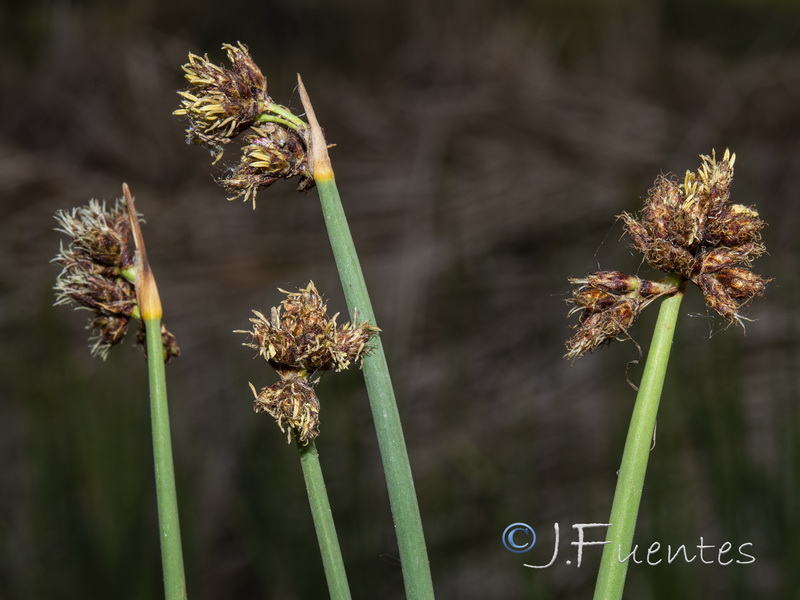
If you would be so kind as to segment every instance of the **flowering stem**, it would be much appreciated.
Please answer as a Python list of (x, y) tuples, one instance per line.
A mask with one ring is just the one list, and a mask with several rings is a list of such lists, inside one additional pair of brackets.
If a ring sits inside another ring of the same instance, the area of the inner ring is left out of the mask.
[(606, 545), (603, 552), (594, 596), (594, 600), (618, 600), (622, 598), (628, 563), (625, 558), (630, 553), (652, 441), (658, 409), (680, 305), (686, 282), (682, 282), (679, 292), (662, 302), (634, 408), (625, 445), (610, 517)]
[[(372, 349), (363, 359), (363, 370), (385, 474), (390, 503), (394, 521), (407, 598), (414, 600), (433, 599), (434, 595), (430, 568), (416, 493), (398, 409), (388, 368), (380, 337), (371, 342)], [(311, 128), (310, 163), (319, 194), (327, 230), (350, 313), (355, 314), (354, 321), (376, 323), (365, 281), (335, 181), (325, 141), (302, 82), (298, 76), (299, 89)]]
[(165, 349), (163, 344), (161, 323), (162, 307), (154, 276), (149, 264), (133, 198), (127, 185), (123, 183), (123, 191), (128, 209), (131, 227), (137, 252), (135, 265), (138, 308), (145, 327), (151, 407), (151, 419), (162, 563), (166, 600), (185, 600), (187, 596), (184, 571), (172, 450), (165, 372)]
[(348, 584), (341, 551), (319, 460), (319, 455), (314, 442), (310, 441), (305, 445), (298, 444), (300, 460), (308, 496), (329, 590), (331, 600), (350, 600), (351, 596)]
[(164, 583), (166, 600), (183, 600), (187, 597), (186, 591), (175, 480), (173, 461), (164, 366), (164, 348), (162, 342), (160, 318), (144, 319), (146, 331), (149, 379), (150, 383), (151, 415), (157, 498)]

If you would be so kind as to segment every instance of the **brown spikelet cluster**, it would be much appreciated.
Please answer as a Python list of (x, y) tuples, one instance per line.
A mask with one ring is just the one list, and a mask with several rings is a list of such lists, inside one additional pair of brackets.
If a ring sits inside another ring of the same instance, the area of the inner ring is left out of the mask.
[(299, 442), (305, 444), (317, 437), (319, 433), (319, 400), (311, 384), (306, 377), (296, 371), (278, 371), (281, 378), (278, 382), (264, 388), (259, 393), (251, 383), (250, 386), (255, 398), (254, 409), (257, 413), (266, 412), (276, 420), (281, 430), (287, 433), (287, 442), (291, 442), (293, 431)]
[(580, 313), (580, 323), (574, 336), (567, 341), (568, 350), (566, 357), (573, 360), (624, 334), (647, 305), (658, 297), (675, 293), (678, 287), (669, 282), (656, 282), (643, 279), (617, 271), (605, 271), (592, 274), (585, 278), (574, 278), (569, 280), (572, 284), (580, 286), (573, 293), (568, 302), (575, 305), (570, 311), (570, 315), (576, 312)]
[(255, 207), (255, 198), (258, 190), (267, 187), (279, 179), (289, 179), (296, 176), (300, 177), (299, 190), (309, 189), (314, 186), (314, 181), (307, 169), (307, 158), (304, 144), (296, 133), (273, 123), (268, 123), (262, 126), (253, 128), (244, 137), (245, 142), (239, 164), (218, 181), (228, 193), (234, 194), (228, 199), (233, 200), (242, 197), (245, 202), (252, 200)]
[(222, 155), (225, 146), (237, 135), (252, 125), (258, 117), (272, 101), (268, 95), (266, 79), (253, 61), (244, 45), (223, 44), (222, 49), (226, 51), (232, 69), (227, 69), (210, 62), (207, 56), (202, 57), (189, 53), (189, 62), (183, 66), (185, 77), (191, 88), (179, 92), (182, 107), (173, 113), (188, 117), (187, 142), (207, 145), (217, 161)]
[(337, 315), (327, 317), (327, 306), (312, 282), (295, 293), (279, 290), (288, 296), (279, 307), (272, 307), (269, 318), (254, 310), (255, 317), (250, 319), (253, 329), (236, 331), (249, 335), (253, 341), (244, 345), (255, 349), (279, 374), (282, 380), (256, 393), (256, 412), (269, 412), (277, 420), (282, 429), (285, 423), (295, 430), (300, 440), (304, 443), (317, 436), (319, 403), (313, 390), (312, 376), (316, 371), (344, 370), (354, 363), (359, 364), (369, 349), (368, 342), (379, 330), (367, 322), (336, 324)]
[[(61, 264), (62, 270), (55, 280), (56, 305), (71, 303), (94, 312), (86, 327), (92, 331), (90, 338), (92, 354), (105, 359), (110, 348), (122, 342), (127, 332), (132, 318), (139, 318), (136, 293), (133, 255), (130, 249), (131, 234), (126, 202), (120, 198), (110, 210), (103, 201), (91, 200), (88, 205), (68, 211), (59, 210), (55, 217), (60, 226), (56, 229), (70, 236), (71, 242), (66, 248), (62, 245), (53, 262)], [(167, 359), (180, 354), (173, 335), (165, 330), (165, 348)]]
[(701, 157), (702, 163), (697, 172), (688, 171), (680, 184), (673, 177), (659, 176), (649, 194), (644, 206), (638, 215), (623, 213), (620, 217), (633, 244), (651, 267), (669, 273), (674, 280), (664, 283), (649, 282), (618, 272), (598, 273), (586, 279), (569, 280), (581, 286), (569, 301), (577, 306), (569, 314), (579, 310), (581, 317), (577, 332), (567, 343), (567, 357), (574, 360), (627, 330), (644, 307), (656, 297), (675, 294), (687, 280), (699, 286), (709, 307), (730, 322), (741, 322), (743, 318), (740, 311), (754, 298), (762, 294), (768, 281), (750, 270), (753, 260), (766, 252), (759, 233), (765, 225), (754, 208), (731, 202), (730, 195), (735, 155), (726, 150), (721, 161), (714, 155)]
[(266, 79), (250, 55), (247, 47), (240, 43), (235, 46), (230, 44), (223, 45), (231, 65), (230, 69), (211, 63), (207, 56), (189, 55), (189, 62), (182, 67), (190, 88), (178, 92), (181, 97), (181, 107), (173, 113), (188, 118), (187, 142), (205, 145), (211, 152), (215, 163), (222, 157), (226, 146), (243, 133), (248, 132), (243, 139), (242, 153), (238, 164), (217, 181), (232, 195), (231, 200), (242, 197), (246, 201), (252, 200), (254, 208), (257, 191), (270, 185), (279, 179), (300, 178), (299, 191), (311, 188), (315, 184), (307, 169), (307, 143), (305, 139), (307, 124), (284, 107), (275, 103), (268, 93)]
[(294, 293), (279, 290), (288, 295), (279, 307), (273, 307), (269, 318), (254, 310), (255, 318), (249, 319), (253, 325), (251, 330), (237, 332), (249, 334), (254, 343), (244, 344), (257, 350), (259, 354), (276, 367), (312, 371), (342, 370), (348, 368), (351, 363), (360, 361), (368, 349), (367, 342), (379, 330), (367, 322), (356, 325), (348, 323), (339, 326), (336, 322), (338, 314), (328, 319), (326, 304), (311, 281), (308, 286)]

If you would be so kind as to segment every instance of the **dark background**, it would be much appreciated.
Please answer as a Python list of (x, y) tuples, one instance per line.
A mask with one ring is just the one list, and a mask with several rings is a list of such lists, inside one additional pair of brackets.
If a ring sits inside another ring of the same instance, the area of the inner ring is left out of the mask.
[[(294, 74), (301, 71), (329, 141), (340, 188), (383, 333), (411, 457), (439, 599), (590, 598), (601, 552), (590, 547), (576, 568), (572, 523), (606, 522), (634, 394), (628, 383), (642, 374), (636, 345), (618, 342), (572, 365), (563, 359), (569, 278), (603, 268), (652, 275), (625, 243), (616, 215), (637, 209), (657, 174), (698, 168), (700, 155), (729, 147), (737, 153), (733, 199), (757, 207), (770, 226), (763, 232), (768, 251), (755, 270), (774, 280), (749, 311), (746, 332), (709, 314), (695, 288), (683, 303), (635, 540), (640, 543), (734, 545), (750, 542), (755, 564), (722, 566), (683, 562), (630, 568), (627, 598), (795, 598), (800, 585), (798, 361), (798, 190), (800, 176), (800, 5), (793, 1), (545, 2), (308, 0), (292, 2), (43, 2), (34, 0), (0, 7), (0, 594), (1, 598), (158, 598), (162, 593), (144, 360), (130, 339), (104, 362), (90, 357), (83, 328), (88, 313), (52, 306), (59, 234), (53, 232), (55, 210), (120, 196), (120, 182), (129, 182), (147, 221), (144, 231), (170, 329), (176, 334), (184, 355), (167, 368), (188, 586), (190, 598), (322, 598), (327, 592), (297, 457), (269, 417), (253, 414), (247, 381), (266, 386), (275, 377), (232, 330), (246, 327), (251, 308), (266, 310), (281, 300), (277, 287), (293, 289), (313, 279), (335, 311), (346, 312), (315, 192), (299, 194), (285, 181), (259, 195), (258, 208), (227, 202), (204, 150), (184, 145), (184, 124), (172, 115), (183, 83), (180, 68), (190, 50), (222, 63), (221, 43), (243, 41), (268, 77), (272, 96), (300, 112)], [(402, 580), (377, 446), (359, 372), (325, 376), (318, 389), (323, 405), (319, 446), (354, 598), (402, 598)], [(533, 524), (541, 540), (531, 553), (514, 556), (500, 544), (502, 530), (516, 520)], [(656, 309), (650, 308), (630, 332), (646, 353)], [(555, 522), (561, 524), (562, 551), (556, 566), (534, 571), (522, 566), (549, 562)]]

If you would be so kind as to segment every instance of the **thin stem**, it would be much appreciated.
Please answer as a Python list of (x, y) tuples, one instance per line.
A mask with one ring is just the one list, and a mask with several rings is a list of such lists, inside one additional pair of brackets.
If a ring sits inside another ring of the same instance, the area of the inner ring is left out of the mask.
[(308, 124), (294, 114), (287, 108), (278, 104), (273, 103), (266, 106), (266, 111), (258, 116), (256, 120), (257, 125), (267, 122), (273, 122), (282, 124), (294, 130), (298, 130), (307, 128)]
[[(371, 343), (372, 349), (363, 360), (363, 370), (384, 469), (396, 531), (407, 596), (410, 600), (434, 598), (430, 568), (416, 493), (402, 427), (391, 380), (381, 340), (378, 336)], [(334, 179), (317, 182), (327, 229), (349, 310), (357, 322), (367, 321), (376, 323), (366, 285)]]
[[(390, 503), (394, 521), (407, 598), (411, 600), (432, 600), (434, 596), (430, 567), (417, 498), (396, 400), (381, 340), (376, 338), (363, 362), (363, 370), (384, 469)], [(298, 75), (299, 90), (310, 126), (309, 161), (319, 194), (326, 226), (343, 289), (350, 313), (355, 315), (354, 322), (376, 322), (363, 274), (341, 201), (328, 155), (327, 146), (302, 81)]]
[(313, 441), (304, 446), (298, 444), (300, 460), (308, 496), (329, 590), (331, 600), (350, 600), (351, 596), (347, 580), (344, 564), (320, 464), (318, 452)]
[(662, 302), (633, 412), (625, 445), (610, 517), (606, 543), (603, 552), (594, 596), (594, 600), (618, 600), (622, 598), (628, 563), (625, 559), (630, 552), (638, 514), (659, 404), (676, 324), (685, 284), (683, 284), (679, 292)]
[(256, 120), (256, 124), (260, 125), (266, 123), (276, 123), (284, 126), (288, 128), (296, 131), (298, 127), (296, 123), (280, 117), (275, 116), (269, 113), (262, 113)]
[(171, 440), (165, 372), (165, 350), (163, 345), (161, 329), (162, 306), (155, 279), (149, 264), (139, 221), (131, 191), (124, 182), (122, 187), (128, 210), (128, 215), (136, 249), (135, 266), (135, 276), (138, 310), (145, 326), (151, 408), (151, 422), (155, 469), (156, 488), (165, 594), (166, 600), (186, 600), (186, 591)]
[(186, 591), (173, 461), (164, 364), (164, 351), (161, 334), (161, 321), (158, 317), (144, 320), (147, 342), (148, 368), (150, 384), (151, 415), (160, 535), (165, 594), (166, 600), (183, 600), (187, 597)]

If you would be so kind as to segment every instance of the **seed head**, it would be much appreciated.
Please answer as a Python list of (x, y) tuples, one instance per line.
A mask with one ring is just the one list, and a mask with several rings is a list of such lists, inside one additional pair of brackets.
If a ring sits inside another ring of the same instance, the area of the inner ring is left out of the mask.
[(76, 208), (70, 211), (61, 210), (56, 213), (55, 217), (60, 226), (56, 229), (68, 235), (73, 239), (67, 248), (62, 245), (53, 262), (61, 264), (62, 270), (57, 277), (55, 287), (56, 305), (74, 303), (77, 307), (92, 310), (96, 315), (89, 319), (87, 328), (93, 330), (90, 338), (92, 354), (105, 359), (110, 348), (123, 340), (128, 328), (129, 322), (136, 309), (136, 297), (134, 285), (122, 276), (123, 271), (133, 266), (133, 259), (129, 250), (130, 234), (126, 205), (119, 199), (110, 210), (103, 201), (91, 200), (87, 206)]
[(729, 322), (742, 322), (741, 309), (755, 297), (762, 294), (768, 281), (748, 270), (754, 259), (766, 252), (759, 233), (765, 224), (753, 208), (729, 202), (735, 156), (727, 150), (719, 162), (714, 152), (710, 156), (703, 156), (697, 172), (687, 171), (681, 184), (674, 177), (662, 175), (657, 178), (639, 215), (623, 213), (620, 218), (632, 243), (651, 267), (667, 272), (674, 277), (664, 282), (648, 281), (616, 271), (599, 272), (582, 279), (570, 279), (571, 283), (579, 285), (568, 302), (575, 305), (568, 313), (580, 312), (580, 320), (575, 335), (567, 341), (567, 357), (573, 360), (626, 332), (640, 312), (656, 298), (678, 292), (688, 279), (700, 288), (708, 306)]
[(183, 66), (184, 75), (191, 88), (179, 92), (182, 107), (173, 113), (188, 117), (187, 142), (203, 144), (209, 147), (215, 162), (223, 155), (225, 145), (240, 133), (250, 127), (272, 101), (267, 92), (267, 81), (249, 54), (247, 47), (240, 43), (236, 46), (228, 44), (223, 45), (231, 65), (231, 70), (215, 65), (209, 61), (207, 56), (189, 55), (189, 62)]
[(574, 360), (619, 336), (631, 326), (638, 316), (642, 307), (642, 300), (634, 296), (621, 296), (608, 308), (599, 312), (585, 313), (575, 335), (568, 340), (566, 344), (568, 351), (565, 357)]
[[(716, 277), (717, 273), (732, 268), (740, 269), (750, 266), (754, 259), (766, 252), (759, 233), (765, 225), (754, 208), (730, 202), (730, 193), (735, 155), (726, 150), (721, 160), (717, 160), (715, 154), (701, 157), (701, 164), (697, 172), (688, 171), (680, 185), (672, 177), (660, 176), (651, 190), (639, 217), (626, 213), (621, 214), (625, 229), (635, 247), (653, 268), (676, 274), (695, 283), (704, 293), (708, 306), (731, 322), (741, 322), (738, 311), (746, 303), (728, 298), (733, 291), (726, 287), (728, 279)], [(767, 280), (751, 273), (761, 283), (749, 289), (748, 300), (762, 292)]]
[[(671, 265), (671, 254), (677, 261), (680, 253), (664, 250), (668, 247), (676, 247), (694, 254), (701, 245), (719, 245), (712, 242), (722, 240), (721, 229), (729, 212), (730, 186), (732, 181), (735, 156), (726, 149), (722, 161), (717, 161), (715, 154), (701, 157), (702, 163), (696, 174), (688, 170), (681, 185), (672, 176), (659, 176), (649, 193), (639, 220), (625, 212), (621, 217), (635, 246), (655, 268), (680, 274), (685, 265)], [(649, 246), (657, 243), (661, 245), (661, 249), (648, 252)]]
[(105, 203), (92, 199), (87, 206), (76, 208), (71, 211), (57, 211), (55, 218), (60, 225), (56, 230), (64, 233), (71, 237), (76, 252), (82, 256), (90, 256), (97, 264), (127, 269), (133, 262), (129, 250), (131, 232), (126, 208), (122, 200), (117, 201), (112, 209), (107, 209)]
[(275, 418), (283, 431), (287, 424), (289, 440), (294, 429), (299, 441), (305, 443), (317, 436), (319, 427), (319, 402), (313, 388), (312, 376), (316, 371), (344, 370), (354, 363), (359, 363), (369, 350), (368, 341), (380, 330), (365, 321), (358, 325), (350, 324), (336, 325), (337, 314), (328, 319), (326, 305), (312, 281), (297, 292), (281, 291), (288, 296), (279, 306), (271, 309), (269, 318), (254, 310), (255, 318), (250, 319), (252, 330), (236, 332), (250, 335), (252, 342), (243, 345), (256, 349), (277, 372), (282, 380), (256, 393), (255, 412), (267, 412)]
[(296, 176), (300, 176), (299, 191), (314, 187), (314, 181), (309, 172), (304, 142), (298, 133), (273, 123), (268, 123), (262, 126), (253, 128), (244, 138), (246, 144), (243, 148), (239, 164), (218, 181), (227, 192), (234, 194), (228, 200), (234, 200), (242, 197), (245, 202), (251, 200), (255, 209), (258, 190), (268, 187), (280, 178), (289, 179)]
[(188, 117), (187, 142), (203, 144), (209, 148), (216, 162), (222, 157), (225, 147), (239, 135), (244, 134), (239, 162), (217, 181), (231, 195), (230, 200), (242, 197), (246, 201), (252, 200), (254, 209), (256, 193), (279, 179), (301, 178), (297, 189), (303, 191), (315, 186), (308, 167), (308, 125), (284, 106), (276, 104), (267, 92), (266, 79), (242, 43), (235, 46), (228, 44), (222, 45), (231, 63), (230, 69), (215, 65), (205, 57), (189, 54), (189, 61), (183, 68), (190, 88), (180, 92), (181, 106), (174, 114)]
[[(91, 200), (88, 205), (68, 211), (58, 210), (55, 217), (60, 226), (56, 229), (73, 238), (66, 249), (63, 244), (53, 261), (63, 266), (54, 286), (56, 294), (55, 305), (74, 304), (78, 308), (91, 310), (95, 315), (88, 320), (87, 329), (91, 329), (90, 342), (91, 354), (105, 359), (110, 348), (122, 342), (127, 332), (132, 318), (139, 318), (136, 292), (133, 253), (130, 247), (131, 232), (126, 201), (120, 199), (109, 209), (103, 201)], [(164, 329), (167, 341), (167, 359), (180, 354), (173, 335)]]
[(250, 387), (255, 397), (254, 408), (255, 412), (265, 412), (275, 418), (281, 430), (287, 433), (287, 442), (291, 442), (292, 435), (294, 431), (299, 442), (305, 444), (317, 437), (319, 433), (319, 414), (320, 406), (318, 398), (310, 382), (300, 373), (293, 371), (283, 372), (279, 381), (257, 392), (255, 387), (250, 382)]
[(567, 358), (574, 360), (623, 334), (633, 324), (643, 308), (658, 297), (675, 293), (678, 288), (670, 282), (653, 282), (617, 271), (602, 271), (590, 275), (585, 278), (568, 280), (575, 285), (580, 285), (567, 302), (575, 305), (569, 314), (580, 312), (580, 318), (576, 333), (567, 342)]
[(253, 348), (276, 368), (285, 369), (305, 370), (309, 372), (346, 369), (354, 362), (359, 363), (368, 350), (368, 340), (380, 330), (366, 322), (356, 325), (349, 323), (337, 326), (336, 319), (338, 315), (328, 318), (326, 305), (311, 281), (308, 286), (293, 293), (280, 290), (288, 295), (280, 306), (272, 308), (269, 318), (254, 310), (255, 318), (249, 319), (253, 325), (251, 330), (238, 332), (250, 335), (253, 341), (244, 345)]

